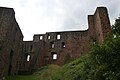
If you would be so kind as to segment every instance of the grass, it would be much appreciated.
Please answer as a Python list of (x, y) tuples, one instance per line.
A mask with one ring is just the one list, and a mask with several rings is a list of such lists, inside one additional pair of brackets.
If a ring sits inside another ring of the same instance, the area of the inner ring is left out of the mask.
[(38, 80), (37, 77), (38, 76), (30, 75), (18, 75), (16, 76), (9, 76), (4, 80)]
[[(84, 67), (84, 62), (85, 62), (87, 58), (85, 57), (81, 57), (81, 58), (71, 62), (67, 64), (62, 66), (54, 65), (53, 64), (42, 67), (38, 69), (31, 75), (21, 75), (11, 76), (5, 77), (7, 78), (2, 80), (79, 80), (79, 76), (83, 74), (82, 72)], [(84, 80), (86, 79), (81, 79)]]
[(30, 75), (23, 75), (9, 76), (4, 79), (5, 80), (50, 80), (53, 76), (54, 78), (54, 76), (56, 72), (57, 71), (61, 68), (60, 67), (56, 65), (48, 65), (50, 66), (45, 66), (40, 68), (36, 70), (34, 74)]
[(35, 73), (34, 74), (34, 75), (38, 75), (38, 78), (36, 79), (41, 80), (58, 80), (56, 79), (52, 79), (57, 77), (60, 77), (56, 75), (56, 76), (54, 75), (58, 73), (56, 72), (60, 71), (58, 70), (62, 68), (61, 67), (57, 65), (49, 65), (47, 66), (42, 68)]
[(38, 69), (31, 75), (21, 75), (11, 76), (5, 77), (7, 78), (3, 80), (80, 80), (76, 78), (81, 74), (81, 70), (84, 68), (82, 68), (83, 66), (84, 58), (82, 59), (80, 59), (73, 61), (72, 62), (67, 64), (63, 66), (53, 65), (49, 65), (42, 67)]

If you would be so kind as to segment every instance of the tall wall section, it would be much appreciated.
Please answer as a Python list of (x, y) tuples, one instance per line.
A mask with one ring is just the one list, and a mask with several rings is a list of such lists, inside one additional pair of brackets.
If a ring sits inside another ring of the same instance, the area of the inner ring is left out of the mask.
[(13, 75), (17, 74), (19, 68), (20, 58), (19, 56), (22, 56), (20, 55), (22, 50), (22, 48), (21, 50), (22, 44), (23, 36), (18, 24), (16, 21), (15, 16), (14, 10), (11, 8), (0, 7), (0, 77), (4, 76), (5, 75)]
[(33, 65), (30, 63), (35, 63), (31, 61), (35, 61), (32, 59), (34, 54), (33, 51), (33, 41), (23, 41), (22, 50), (20, 58), (21, 62), (19, 66), (19, 70), (18, 73), (21, 74), (30, 74), (32, 69), (30, 68), (32, 68), (34, 64)]
[(89, 15), (88, 18), (89, 27), (93, 29), (91, 30), (94, 30), (94, 34), (93, 31), (89, 32), (93, 34), (91, 35), (94, 35), (96, 39), (96, 40), (98, 43), (102, 43), (106, 37), (107, 37), (110, 32), (111, 34), (111, 28), (109, 18), (108, 12), (106, 7), (97, 7), (96, 11), (95, 11), (94, 15)]

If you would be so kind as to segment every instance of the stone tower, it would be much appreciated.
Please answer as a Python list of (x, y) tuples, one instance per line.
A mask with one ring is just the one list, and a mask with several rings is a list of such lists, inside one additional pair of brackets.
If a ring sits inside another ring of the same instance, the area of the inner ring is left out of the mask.
[(94, 15), (88, 15), (88, 21), (91, 34), (92, 35), (93, 35), (95, 39), (96, 37), (97, 42), (99, 43), (103, 42), (106, 37), (111, 31), (111, 27), (109, 19), (108, 12), (106, 7), (97, 7), (96, 11), (95, 11)]

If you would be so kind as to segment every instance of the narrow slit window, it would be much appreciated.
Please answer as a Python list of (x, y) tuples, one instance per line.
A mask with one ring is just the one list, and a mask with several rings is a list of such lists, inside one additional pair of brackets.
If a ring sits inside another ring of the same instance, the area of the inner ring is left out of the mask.
[(49, 34), (48, 39), (50, 39), (51, 38)]
[(55, 46), (53, 42), (52, 47), (53, 49)]
[(54, 48), (55, 46), (54, 42), (51, 42), (51, 48)]
[(30, 51), (32, 51), (32, 44), (30, 47)]
[(64, 42), (62, 42), (62, 48), (65, 48), (66, 46)]
[(61, 37), (59, 33), (57, 36), (57, 39), (61, 39), (59, 38)]
[(40, 40), (44, 39), (43, 38), (43, 36), (40, 36)]
[(27, 55), (27, 60), (29, 63), (30, 59), (30, 55)]

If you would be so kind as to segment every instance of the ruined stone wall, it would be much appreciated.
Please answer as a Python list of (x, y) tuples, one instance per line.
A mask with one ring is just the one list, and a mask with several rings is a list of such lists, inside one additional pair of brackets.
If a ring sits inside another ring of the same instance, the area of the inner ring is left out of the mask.
[[(34, 66), (35, 65), (34, 67), (35, 69), (40, 67), (41, 66), (47, 65), (45, 63), (45, 58), (46, 48), (46, 44), (45, 46), (46, 42), (42, 39), (39, 39), (39, 36), (41, 36), (41, 35), (37, 35), (33, 36), (35, 37), (40, 41), (33, 40), (33, 50), (35, 54), (33, 60), (34, 58), (34, 64), (35, 62)], [(43, 36), (44, 36), (43, 34), (42, 37)], [(43, 37), (43, 38), (44, 38), (45, 37)], [(34, 38), (34, 39), (35, 39), (36, 38)]]
[[(85, 53), (89, 52), (90, 48), (89, 49), (90, 44), (89, 44), (91, 39), (89, 38), (91, 38), (89, 34), (88, 35), (89, 31), (87, 30), (85, 31), (74, 31), (58, 32), (50, 32), (43, 35), (35, 35), (34, 36), (33, 42), (36, 43), (35, 48), (35, 49), (39, 49), (40, 50), (36, 50), (35, 51), (37, 51), (37, 54), (39, 54), (39, 59), (36, 61), (38, 61), (36, 65), (39, 65), (38, 67), (42, 66), (40, 65), (48, 64), (55, 64), (62, 65), (68, 62), (72, 59), (76, 59), (80, 57), (83, 53)], [(57, 57), (57, 59), (52, 58), (56, 55)], [(42, 40), (40, 37), (42, 36)], [(33, 48), (33, 52), (34, 50)], [(36, 54), (36, 52), (35, 53)]]
[(19, 69), (19, 74), (26, 74), (31, 73), (31, 69), (33, 65), (30, 64), (34, 62), (31, 61), (33, 61), (32, 57), (33, 59), (33, 53), (34, 55), (33, 50), (33, 41), (23, 41), (23, 46), (22, 44), (23, 48), (22, 46), (21, 58), (20, 59), (21, 61)]
[(17, 22), (16, 22), (14, 10), (11, 8), (6, 8), (0, 7), (0, 15), (1, 13), (0, 18), (0, 47), (1, 45), (0, 50), (0, 74), (1, 76), (8, 75), (13, 75), (17, 74), (19, 67), (20, 60), (19, 60), (20, 58), (19, 57), (21, 52), (21, 48), (23, 37), (22, 33)]
[(88, 34), (91, 36), (89, 36), (91, 40), (91, 41), (95, 42), (96, 40), (95, 25), (94, 19), (94, 15), (88, 15), (88, 23), (89, 27), (88, 30)]
[(31, 65), (34, 65), (34, 69), (41, 67), (39, 66), (44, 66), (45, 64), (44, 57), (45, 59), (46, 46), (45, 47), (46, 42), (44, 40), (45, 36), (44, 38), (45, 35), (44, 34), (40, 34), (38, 35), (34, 35), (33, 40), (33, 49), (34, 55), (33, 60), (32, 60), (34, 64)]
[[(108, 12), (106, 7), (97, 7), (96, 11), (95, 11), (94, 15), (90, 15), (88, 16), (88, 20), (89, 26), (93, 27), (94, 33), (96, 35), (94, 35), (96, 39), (97, 42), (99, 43), (103, 42), (105, 38), (106, 38), (109, 33), (111, 33), (111, 28), (109, 19)], [(91, 32), (92, 34), (92, 31)]]
[[(111, 30), (110, 23), (107, 10), (105, 7), (98, 7), (95, 12), (94, 15), (88, 15), (88, 26), (89, 24), (88, 30), (82, 31), (74, 31), (56, 32), (49, 32), (45, 34), (34, 35), (33, 43), (34, 42), (37, 44), (34, 46), (37, 52), (38, 55), (39, 53), (39, 58), (37, 60), (37, 64), (36, 62), (37, 67), (39, 67), (46, 64), (55, 64), (62, 65), (68, 62), (72, 59), (76, 59), (80, 57), (81, 55), (89, 52), (90, 50), (90, 44), (95, 42), (99, 43), (103, 42), (106, 37)], [(57, 56), (57, 59), (53, 59), (53, 56)], [(57, 39), (57, 37), (58, 35), (60, 39)], [(36, 55), (36, 52), (35, 53)]]
[(98, 7), (97, 11), (98, 10), (101, 23), (102, 32), (103, 34), (103, 38), (105, 39), (111, 31), (111, 27), (109, 19), (108, 12), (106, 7), (101, 7), (103, 8), (99, 7)]
[[(79, 58), (81, 55), (89, 52), (91, 48), (90, 49), (90, 44), (96, 42), (100, 43), (104, 41), (104, 40), (111, 31), (110, 23), (107, 10), (105, 7), (98, 7), (93, 15), (89, 15), (88, 18), (88, 24), (89, 26), (87, 30), (81, 31), (70, 31), (52, 32), (48, 32), (45, 34), (37, 34), (33, 36), (33, 41), (23, 41), (23, 36), (18, 24), (16, 21), (15, 16), (14, 10), (11, 8), (6, 8), (0, 7), (0, 77), (4, 76), (5, 75), (14, 75), (18, 73), (19, 71), (19, 74), (23, 74), (23, 73), (27, 74), (32, 72), (32, 70), (48, 64), (55, 64), (62, 65), (70, 61), (71, 60)], [(29, 59), (28, 61), (28, 57), (29, 55)]]
[[(23, 44), (23, 50), (22, 51), (21, 62), (22, 60), (21, 65), (19, 70), (19, 74), (26, 74), (31, 73), (33, 69), (39, 68), (40, 66), (44, 66), (45, 65), (44, 58), (45, 53), (46, 49), (45, 46), (46, 48), (45, 43), (46, 42), (42, 40), (41, 41), (39, 37), (41, 36), (41, 35), (36, 35), (35, 34), (34, 39), (33, 41), (24, 41)], [(28, 54), (30, 56), (30, 60), (28, 62), (27, 59)], [(41, 38), (43, 39), (45, 37)], [(43, 34), (42, 37), (43, 36), (44, 36)]]
[[(70, 61), (70, 60), (79, 58), (82, 54), (88, 53), (90, 50), (90, 44), (96, 42), (100, 43), (103, 42), (109, 32), (111, 32), (111, 29), (108, 15), (107, 10), (105, 7), (98, 7), (95, 12), (94, 15), (89, 15), (88, 18), (88, 23), (89, 27), (88, 30), (82, 31), (72, 31), (54, 32), (48, 32), (45, 34), (40, 34), (34, 35), (33, 39), (33, 43), (32, 41), (24, 41), (23, 46), (22, 54), (21, 59), (22, 61), (21, 66), (19, 71), (32, 71), (32, 69), (35, 69), (48, 64), (55, 64), (62, 65)], [(30, 62), (26, 61), (28, 53), (31, 57), (30, 56)], [(30, 50), (31, 46), (32, 44), (32, 51)], [(54, 58), (56, 55), (56, 59)]]

